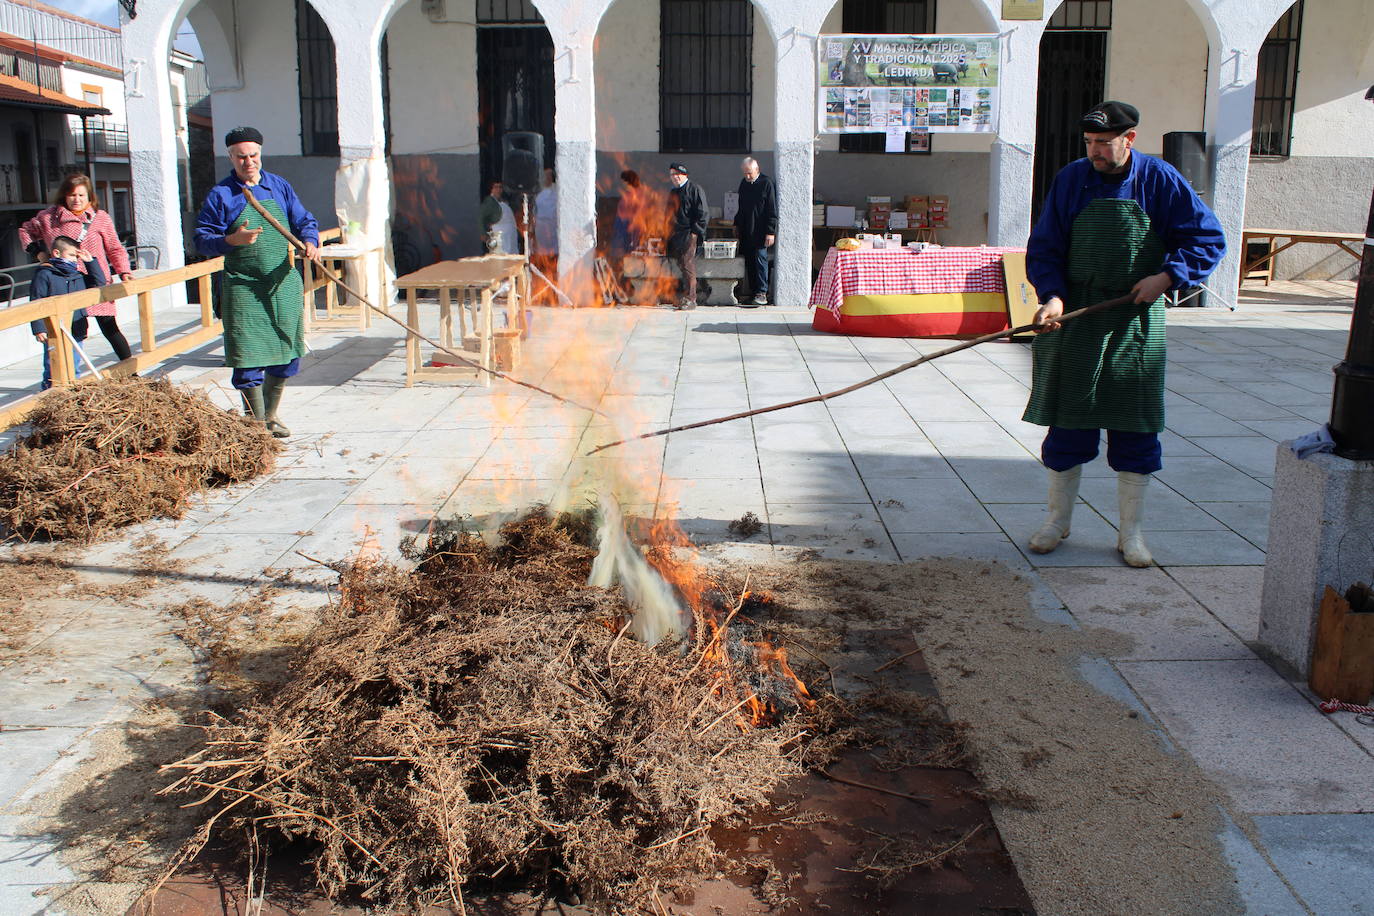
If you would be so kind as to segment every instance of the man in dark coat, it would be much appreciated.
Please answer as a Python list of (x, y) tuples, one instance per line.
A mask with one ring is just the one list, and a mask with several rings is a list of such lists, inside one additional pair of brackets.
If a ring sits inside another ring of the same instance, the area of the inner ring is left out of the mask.
[(739, 208), (734, 221), (738, 243), (738, 256), (743, 259), (749, 293), (742, 305), (749, 307), (767, 305), (769, 292), (769, 269), (768, 250), (775, 243), (778, 223), (778, 204), (776, 187), (771, 178), (761, 173), (759, 163), (749, 156), (742, 163), (743, 178), (738, 188)]
[(707, 219), (707, 206), (704, 194), (698, 185), (690, 180), (687, 166), (674, 161), (669, 168), (670, 180), (674, 186), (672, 192), (672, 232), (667, 245), (667, 254), (675, 260), (681, 272), (676, 308), (683, 310), (695, 308), (697, 296), (696, 269), (696, 254), (698, 245), (705, 235)]

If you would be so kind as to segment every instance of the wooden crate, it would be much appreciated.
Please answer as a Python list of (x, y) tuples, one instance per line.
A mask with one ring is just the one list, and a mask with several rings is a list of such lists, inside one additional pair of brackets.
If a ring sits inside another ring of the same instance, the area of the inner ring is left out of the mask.
[(1374, 599), (1370, 598), (1368, 586), (1356, 586), (1347, 593), (1356, 599), (1356, 606), (1329, 586), (1325, 590), (1318, 617), (1309, 682), (1311, 689), (1323, 700), (1333, 699), (1360, 705), (1368, 704), (1374, 697)]

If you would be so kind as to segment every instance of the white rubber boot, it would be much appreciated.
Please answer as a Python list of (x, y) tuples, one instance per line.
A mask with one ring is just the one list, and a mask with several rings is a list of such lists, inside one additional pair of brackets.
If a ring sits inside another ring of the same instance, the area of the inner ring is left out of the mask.
[(1142, 568), (1152, 566), (1154, 561), (1145, 543), (1141, 527), (1144, 513), (1145, 495), (1150, 479), (1150, 475), (1127, 472), (1118, 472), (1118, 496), (1120, 520), (1118, 538), (1118, 549), (1126, 563), (1133, 567)]
[(1062, 472), (1049, 470), (1048, 518), (1044, 524), (1030, 539), (1029, 546), (1032, 551), (1041, 554), (1052, 552), (1070, 532), (1070, 522), (1074, 504), (1078, 494), (1083, 466), (1079, 465)]

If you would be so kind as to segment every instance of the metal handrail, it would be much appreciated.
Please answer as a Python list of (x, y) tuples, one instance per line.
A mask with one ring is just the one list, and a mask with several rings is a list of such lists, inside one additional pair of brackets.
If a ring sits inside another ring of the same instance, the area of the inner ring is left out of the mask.
[(15, 299), (22, 287), (26, 294), (31, 281), (32, 277), (19, 277), (20, 272), (26, 272), (31, 275), (40, 264), (36, 263), (20, 265), (7, 268), (0, 268), (0, 281), (9, 285), (5, 295), (5, 308), (12, 307)]
[(156, 270), (160, 269), (161, 251), (160, 247), (152, 244), (138, 244), (130, 246), (126, 246), (126, 252), (128, 252), (131, 266), (137, 266), (138, 262), (138, 252), (143, 251), (150, 251), (154, 253), (153, 263), (151, 269)]

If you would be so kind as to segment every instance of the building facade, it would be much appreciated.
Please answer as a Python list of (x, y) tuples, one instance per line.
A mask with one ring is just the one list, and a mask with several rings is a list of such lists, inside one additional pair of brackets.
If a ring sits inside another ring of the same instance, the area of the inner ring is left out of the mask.
[[(813, 263), (812, 201), (860, 204), (867, 195), (945, 194), (951, 199), (945, 244), (1025, 244), (1037, 200), (1054, 170), (1077, 154), (1076, 116), (1096, 100), (1112, 96), (1141, 108), (1140, 150), (1159, 154), (1166, 132), (1201, 132), (1206, 155), (1201, 181), (1233, 244), (1215, 285), (1232, 289), (1240, 269), (1240, 233), (1244, 225), (1358, 231), (1374, 174), (1374, 109), (1362, 97), (1374, 79), (1374, 7), (1365, 0), (1047, 0), (1042, 21), (1005, 20), (998, 0), (421, 0), (139, 0), (122, 26), (139, 234), (148, 240), (182, 238), (175, 150), (165, 143), (175, 116), (169, 77), (147, 63), (162, 59), (183, 19), (195, 29), (204, 53), (216, 124), (254, 124), (266, 133), (265, 166), (288, 177), (325, 226), (359, 176), (389, 189), (390, 203), (357, 209), (365, 234), (393, 239), (398, 269), (478, 251), (477, 209), (485, 181), (500, 174), (500, 138), (512, 129), (539, 132), (558, 171), (559, 241), (565, 269), (587, 266), (624, 167), (665, 188), (668, 161), (687, 161), (715, 207), (737, 183), (739, 158), (752, 153), (778, 182), (782, 212), (776, 290), (780, 302), (805, 302)], [(816, 35), (838, 33), (996, 33), (1002, 37), (1000, 121), (996, 135), (934, 135), (929, 153), (885, 154), (868, 139), (817, 134)], [(1349, 260), (1294, 248), (1279, 264), (1286, 276), (1349, 276)]]

